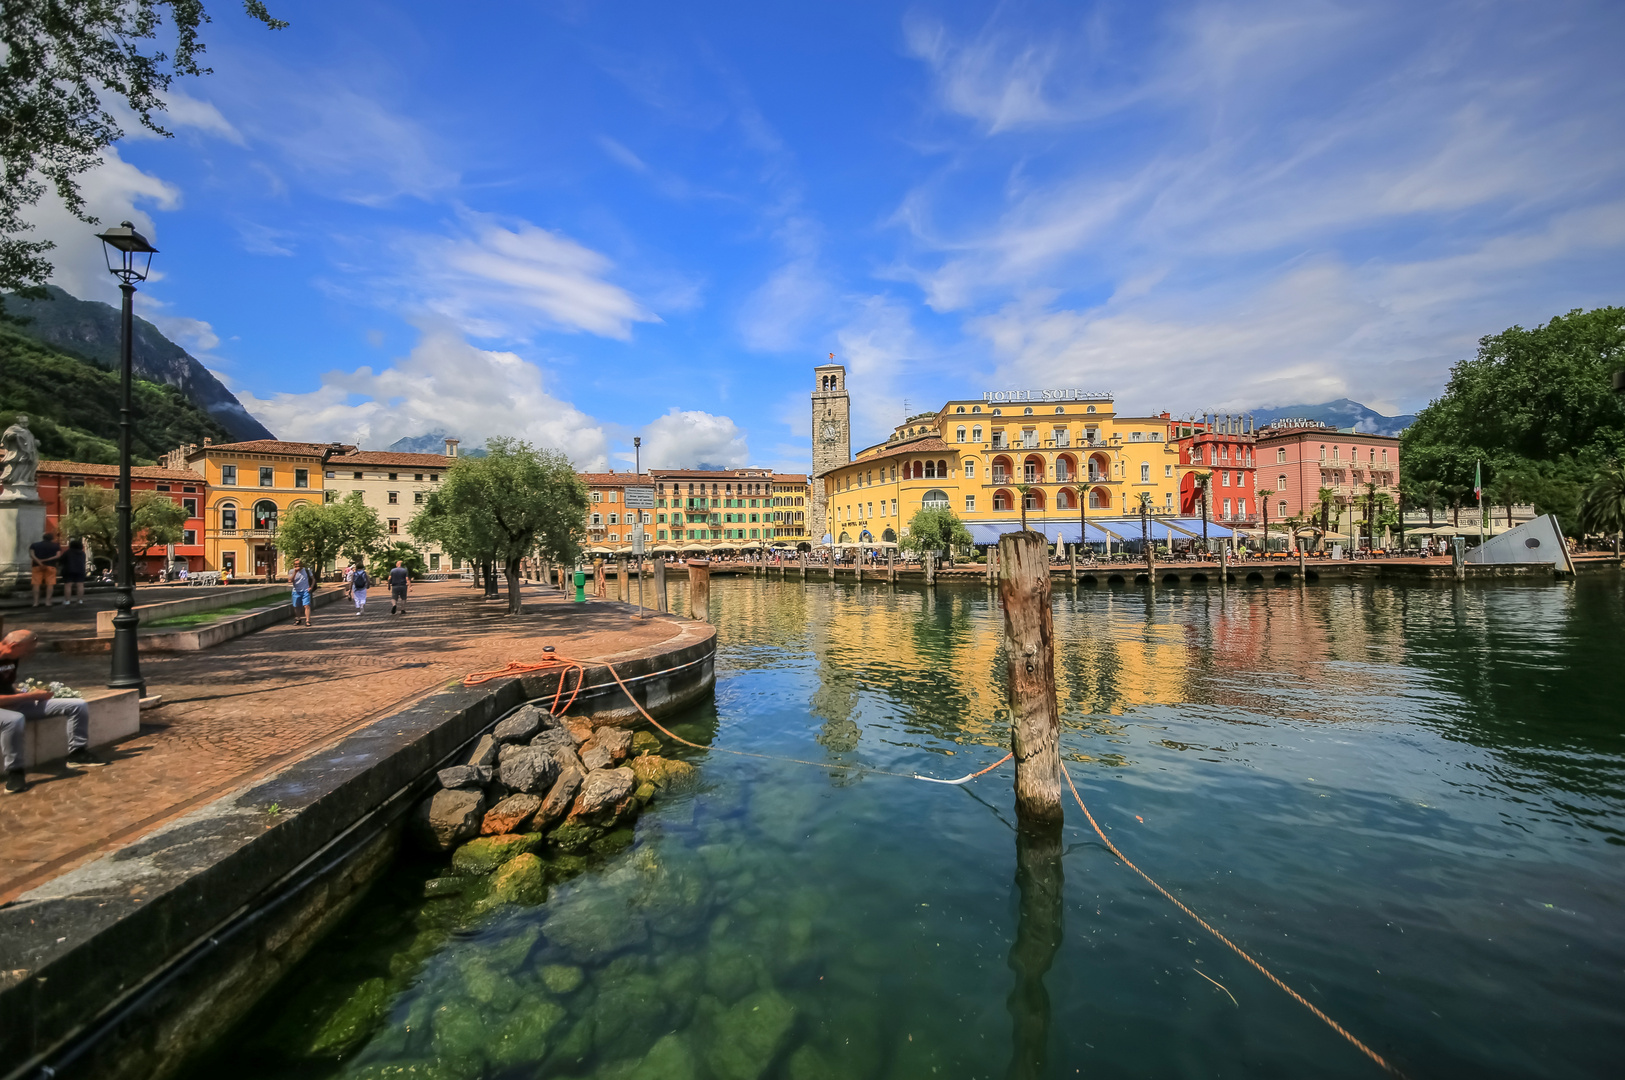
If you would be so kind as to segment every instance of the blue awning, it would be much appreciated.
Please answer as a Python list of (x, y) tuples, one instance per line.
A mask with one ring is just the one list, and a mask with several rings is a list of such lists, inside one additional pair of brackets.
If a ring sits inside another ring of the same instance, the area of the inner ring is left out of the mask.
[[(1089, 518), (1087, 541), (1092, 544), (1117, 543), (1140, 540), (1141, 536), (1141, 521), (1138, 516)], [(1202, 523), (1200, 518), (1153, 515), (1148, 520), (1148, 530), (1153, 540), (1163, 542), (1200, 539), (1202, 535)], [(1061, 520), (1028, 517), (1028, 529), (1043, 533), (1050, 543), (1055, 543), (1058, 535), (1063, 544), (1079, 543), (1080, 521), (1076, 518)], [(1020, 531), (1019, 519), (991, 522), (967, 522), (966, 526), (977, 546), (996, 544), (1002, 534)], [(1209, 520), (1207, 534), (1210, 539), (1225, 539), (1237, 535), (1234, 529)]]

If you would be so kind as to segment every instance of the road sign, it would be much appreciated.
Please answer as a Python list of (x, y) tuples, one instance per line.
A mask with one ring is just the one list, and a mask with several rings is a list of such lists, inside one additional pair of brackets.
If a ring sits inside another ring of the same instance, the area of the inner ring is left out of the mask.
[(653, 487), (629, 487), (624, 490), (624, 505), (631, 509), (655, 509), (654, 492)]

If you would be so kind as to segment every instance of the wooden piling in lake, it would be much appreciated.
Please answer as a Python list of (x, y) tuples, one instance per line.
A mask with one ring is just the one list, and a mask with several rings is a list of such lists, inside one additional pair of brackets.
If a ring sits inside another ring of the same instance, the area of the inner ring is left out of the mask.
[(1080, 545), (1072, 545), (1071, 549), (1069, 581), (1074, 584), (1078, 581), (1078, 554)]
[(799, 552), (799, 570), (800, 578), (804, 583), (807, 579), (808, 561), (808, 554), (805, 552)]
[(1058, 709), (1054, 672), (1053, 615), (1046, 542), (1041, 532), (1025, 531), (1003, 535), (998, 544), (1000, 597), (1004, 611), (1008, 698), (1012, 727), (1012, 744), (1016, 769), (1015, 791), (1017, 818), (1028, 822), (1057, 822), (1062, 820)]
[(654, 561), (653, 581), (657, 611), (664, 613), (670, 613), (670, 608), (666, 580), (666, 559), (657, 557)]
[(687, 564), (689, 580), (690, 617), (697, 620), (709, 622), (709, 573), (710, 565), (708, 560), (689, 560)]
[(896, 579), (895, 554), (895, 549), (888, 549), (887, 554), (887, 579), (889, 583), (895, 583)]
[(935, 582), (935, 552), (928, 551), (923, 553), (923, 561), (925, 577), (925, 583), (929, 586), (934, 586)]
[(624, 555), (618, 555), (616, 559), (618, 585), (617, 589), (618, 597), (622, 602), (629, 602), (631, 598), (630, 578), (627, 559)]
[(1037, 1080), (1050, 1074), (1047, 1068), (1051, 1023), (1051, 1001), (1044, 982), (1064, 937), (1063, 870), (1064, 840), (1060, 822), (1026, 823), (1016, 830), (1016, 885), (1018, 905), (1017, 933), (1007, 958), (1016, 981), (1006, 1001), (1012, 1021), (1011, 1060), (1005, 1075), (1012, 1080)]
[(1227, 585), (1228, 581), (1228, 541), (1221, 541), (1219, 554), (1220, 556), (1220, 571), (1221, 585)]

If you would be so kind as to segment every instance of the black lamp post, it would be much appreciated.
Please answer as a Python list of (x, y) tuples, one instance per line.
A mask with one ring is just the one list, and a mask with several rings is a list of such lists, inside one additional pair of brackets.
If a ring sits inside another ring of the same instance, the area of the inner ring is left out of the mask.
[(635, 461), (635, 474), (641, 474), (640, 453), (641, 441), (641, 437), (634, 437)]
[(137, 632), (139, 617), (134, 610), (134, 577), (132, 553), (132, 508), (131, 455), (132, 431), (132, 346), (134, 282), (146, 280), (155, 249), (129, 222), (125, 221), (101, 234), (108, 270), (119, 279), (122, 293), (120, 455), (119, 460), (117, 597), (109, 688), (134, 689), (144, 698), (146, 690), (139, 663)]

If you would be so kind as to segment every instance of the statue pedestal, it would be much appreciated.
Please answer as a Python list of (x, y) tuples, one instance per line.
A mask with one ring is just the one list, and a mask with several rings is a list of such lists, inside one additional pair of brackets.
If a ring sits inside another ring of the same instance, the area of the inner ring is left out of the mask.
[(46, 510), (44, 502), (35, 497), (0, 499), (0, 590), (29, 586), (31, 563), (28, 547), (43, 537), (46, 526)]

